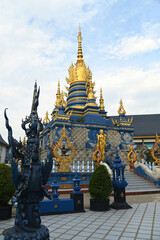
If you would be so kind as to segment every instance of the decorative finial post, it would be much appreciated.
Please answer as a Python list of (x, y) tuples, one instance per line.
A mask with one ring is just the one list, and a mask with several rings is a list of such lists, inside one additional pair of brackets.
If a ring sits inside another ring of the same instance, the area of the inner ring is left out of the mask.
[(58, 85), (56, 97), (56, 105), (55, 103), (56, 107), (61, 107), (62, 105), (61, 95), (60, 90), (60, 81), (58, 81)]
[(81, 29), (79, 24), (79, 30), (78, 35), (77, 39), (78, 37), (78, 51), (77, 58), (78, 60), (82, 60), (83, 58), (82, 46), (82, 42)]
[[(12, 174), (13, 182), (17, 190), (12, 201), (13, 204), (17, 202), (16, 215), (15, 222), (14, 226), (10, 228), (6, 231), (4, 240), (15, 240), (17, 239), (22, 240), (27, 239), (44, 240), (49, 240), (49, 232), (48, 228), (41, 224), (40, 214), (39, 210), (40, 202), (45, 196), (50, 199), (52, 199), (52, 196), (48, 194), (48, 193), (44, 186), (45, 186), (47, 182), (52, 169), (53, 159), (52, 161), (53, 155), (51, 150), (48, 151), (47, 157), (48, 161), (44, 164), (41, 163), (39, 156), (39, 134), (43, 129), (43, 125), (40, 118), (38, 116), (37, 112), (39, 93), (39, 89), (37, 92), (37, 83), (35, 83), (33, 97), (33, 101), (30, 115), (22, 122), (22, 127), (26, 134), (27, 138), (27, 145), (18, 144), (20, 143), (14, 139), (12, 135), (12, 128), (10, 127), (8, 118), (5, 110), (4, 114), (6, 121), (6, 127), (8, 130), (8, 138), (11, 149), (11, 162)], [(22, 163), (22, 168), (21, 173), (16, 165), (15, 159), (20, 159)]]
[(114, 193), (114, 202), (109, 206), (115, 209), (126, 209), (131, 208), (126, 201), (125, 187), (128, 185), (125, 179), (124, 175), (124, 171), (125, 165), (122, 164), (118, 154), (118, 149), (116, 146), (116, 154), (115, 158), (114, 163), (111, 167), (111, 168), (113, 172), (113, 179)]
[(84, 212), (83, 194), (80, 190), (81, 189), (80, 184), (81, 179), (79, 177), (77, 171), (75, 177), (73, 180), (74, 185), (73, 187), (73, 191), (70, 195), (70, 198), (74, 200), (74, 211), (77, 212)]
[(100, 111), (104, 111), (105, 109), (104, 104), (104, 100), (102, 94), (102, 88), (100, 88), (100, 101), (99, 99), (100, 107)]

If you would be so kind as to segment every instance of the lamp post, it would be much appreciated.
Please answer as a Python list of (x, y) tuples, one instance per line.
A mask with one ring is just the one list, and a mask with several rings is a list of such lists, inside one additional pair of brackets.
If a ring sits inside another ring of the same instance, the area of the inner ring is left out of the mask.
[(118, 149), (116, 146), (116, 156), (113, 165), (112, 164), (111, 168), (113, 172), (113, 179), (114, 193), (114, 201), (111, 205), (110, 207), (116, 209), (127, 209), (132, 207), (127, 204), (129, 203), (126, 203), (126, 199), (125, 188), (128, 184), (125, 179), (124, 174), (125, 165), (122, 164), (118, 154)]

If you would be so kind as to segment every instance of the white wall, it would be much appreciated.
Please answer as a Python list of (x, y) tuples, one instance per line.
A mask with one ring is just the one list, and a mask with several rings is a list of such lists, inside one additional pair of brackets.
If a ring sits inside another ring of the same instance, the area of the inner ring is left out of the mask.
[(6, 152), (7, 150), (6, 146), (0, 143), (0, 163), (5, 163)]

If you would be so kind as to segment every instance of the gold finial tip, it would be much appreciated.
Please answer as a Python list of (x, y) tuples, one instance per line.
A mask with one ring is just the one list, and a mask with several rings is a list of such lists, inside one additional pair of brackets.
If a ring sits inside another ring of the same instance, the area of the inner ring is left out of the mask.
[(120, 106), (118, 110), (118, 113), (119, 115), (124, 114), (125, 116), (126, 113), (125, 108), (124, 110), (122, 99), (120, 99)]
[(81, 33), (81, 27), (79, 22), (79, 33)]
[(102, 97), (102, 88), (100, 88), (100, 94)]

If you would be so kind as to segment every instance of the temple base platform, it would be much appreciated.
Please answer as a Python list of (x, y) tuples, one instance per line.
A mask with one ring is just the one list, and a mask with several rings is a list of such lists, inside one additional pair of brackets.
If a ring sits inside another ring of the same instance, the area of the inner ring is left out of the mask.
[[(46, 189), (47, 188), (49, 193), (53, 192), (52, 191), (51, 185), (53, 181), (54, 178), (56, 178), (59, 185), (59, 193), (71, 193), (73, 190), (73, 180), (76, 174), (76, 172), (54, 172), (56, 173), (51, 173), (51, 174), (48, 181), (46, 185)], [(78, 172), (78, 175), (81, 180), (81, 184), (80, 184), (82, 193), (83, 192), (87, 192), (88, 190), (89, 181), (92, 174), (92, 172)]]
[(72, 199), (67, 198), (63, 199), (57, 199), (59, 198), (55, 199), (53, 200), (55, 201), (48, 200), (44, 200), (40, 202), (40, 214), (43, 215), (55, 214), (66, 213), (70, 213), (74, 212), (74, 200)]

